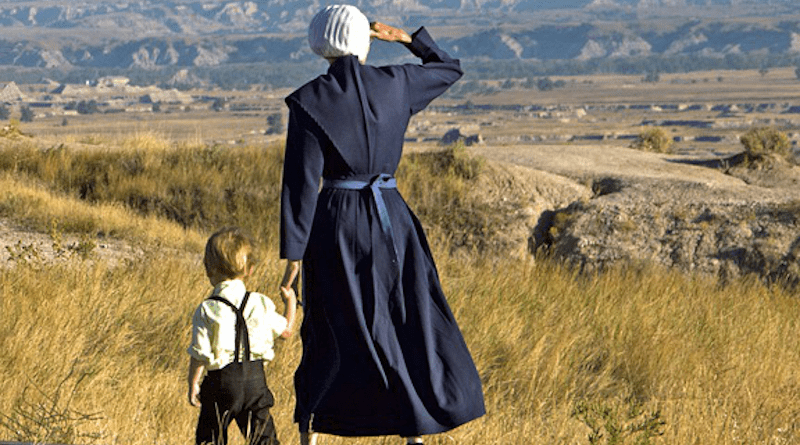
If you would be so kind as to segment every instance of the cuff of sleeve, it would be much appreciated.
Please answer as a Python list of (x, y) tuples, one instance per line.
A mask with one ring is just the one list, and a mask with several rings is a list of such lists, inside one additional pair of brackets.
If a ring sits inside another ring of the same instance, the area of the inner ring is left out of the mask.
[(274, 331), (276, 337), (281, 335), (288, 327), (288, 321), (285, 317), (281, 316), (279, 320), (276, 324)]
[(433, 43), (432, 38), (424, 27), (421, 27), (411, 35), (412, 39), (411, 43), (407, 44), (407, 46), (412, 53), (416, 56), (425, 59), (431, 51), (430, 48)]
[(205, 355), (204, 355), (193, 346), (191, 346), (187, 349), (187, 354), (188, 352), (189, 356), (206, 365), (207, 366), (210, 362), (209, 357)]
[(306, 245), (299, 243), (286, 242), (281, 245), (280, 254), (280, 259), (295, 260), (302, 260), (304, 256)]

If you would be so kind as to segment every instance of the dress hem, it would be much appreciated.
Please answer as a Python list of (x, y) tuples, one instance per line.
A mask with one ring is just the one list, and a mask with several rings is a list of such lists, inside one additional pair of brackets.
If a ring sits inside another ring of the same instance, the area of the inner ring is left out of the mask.
[(453, 430), (485, 415), (485, 410), (465, 416), (458, 420), (454, 420), (449, 426), (429, 421), (427, 425), (418, 425), (412, 428), (398, 424), (396, 419), (377, 418), (369, 417), (357, 418), (321, 417), (316, 413), (313, 418), (313, 425), (309, 425), (309, 420), (299, 421), (300, 433), (311, 432), (346, 437), (359, 437), (392, 436), (410, 437), (437, 434)]

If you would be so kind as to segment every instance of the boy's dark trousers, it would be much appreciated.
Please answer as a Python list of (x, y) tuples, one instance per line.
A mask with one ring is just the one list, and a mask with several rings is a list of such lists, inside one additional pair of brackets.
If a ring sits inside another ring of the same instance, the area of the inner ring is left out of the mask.
[(274, 398), (266, 383), (262, 360), (234, 362), (219, 370), (209, 371), (201, 386), (200, 395), (201, 408), (196, 433), (196, 444), (210, 443), (221, 445), (227, 444), (227, 428), (234, 419), (249, 444), (266, 445), (279, 445), (272, 417), (268, 409), (274, 405)]

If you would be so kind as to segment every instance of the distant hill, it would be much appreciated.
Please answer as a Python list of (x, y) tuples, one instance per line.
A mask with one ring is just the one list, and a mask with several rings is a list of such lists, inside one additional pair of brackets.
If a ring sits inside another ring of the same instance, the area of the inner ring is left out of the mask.
[[(712, 59), (757, 57), (790, 60), (800, 55), (800, 3), (793, 0), (561, 0), (557, 1), (521, 0), (394, 0), (383, 2), (353, 1), (373, 19), (399, 24), (411, 30), (423, 24), (430, 28), (442, 46), (464, 61), (564, 61), (589, 62), (648, 57), (668, 58), (675, 57)], [(208, 2), (191, 0), (119, 2), (107, 0), (32, 1), (26, 0), (6, 0), (0, 4), (0, 66), (60, 69), (139, 69), (220, 67), (244, 63), (289, 63), (313, 60), (304, 38), (308, 21), (324, 2), (297, 0)], [(404, 56), (404, 51), (380, 51), (384, 61)]]

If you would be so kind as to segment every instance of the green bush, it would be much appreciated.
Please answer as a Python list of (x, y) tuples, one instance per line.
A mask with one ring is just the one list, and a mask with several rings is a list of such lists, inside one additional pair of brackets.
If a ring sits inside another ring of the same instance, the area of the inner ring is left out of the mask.
[(744, 148), (746, 157), (751, 161), (761, 161), (776, 157), (782, 159), (791, 161), (792, 157), (791, 142), (786, 134), (774, 127), (754, 127), (739, 138)]
[(639, 150), (663, 153), (672, 153), (673, 141), (662, 128), (651, 128), (642, 131), (634, 142), (631, 147)]

